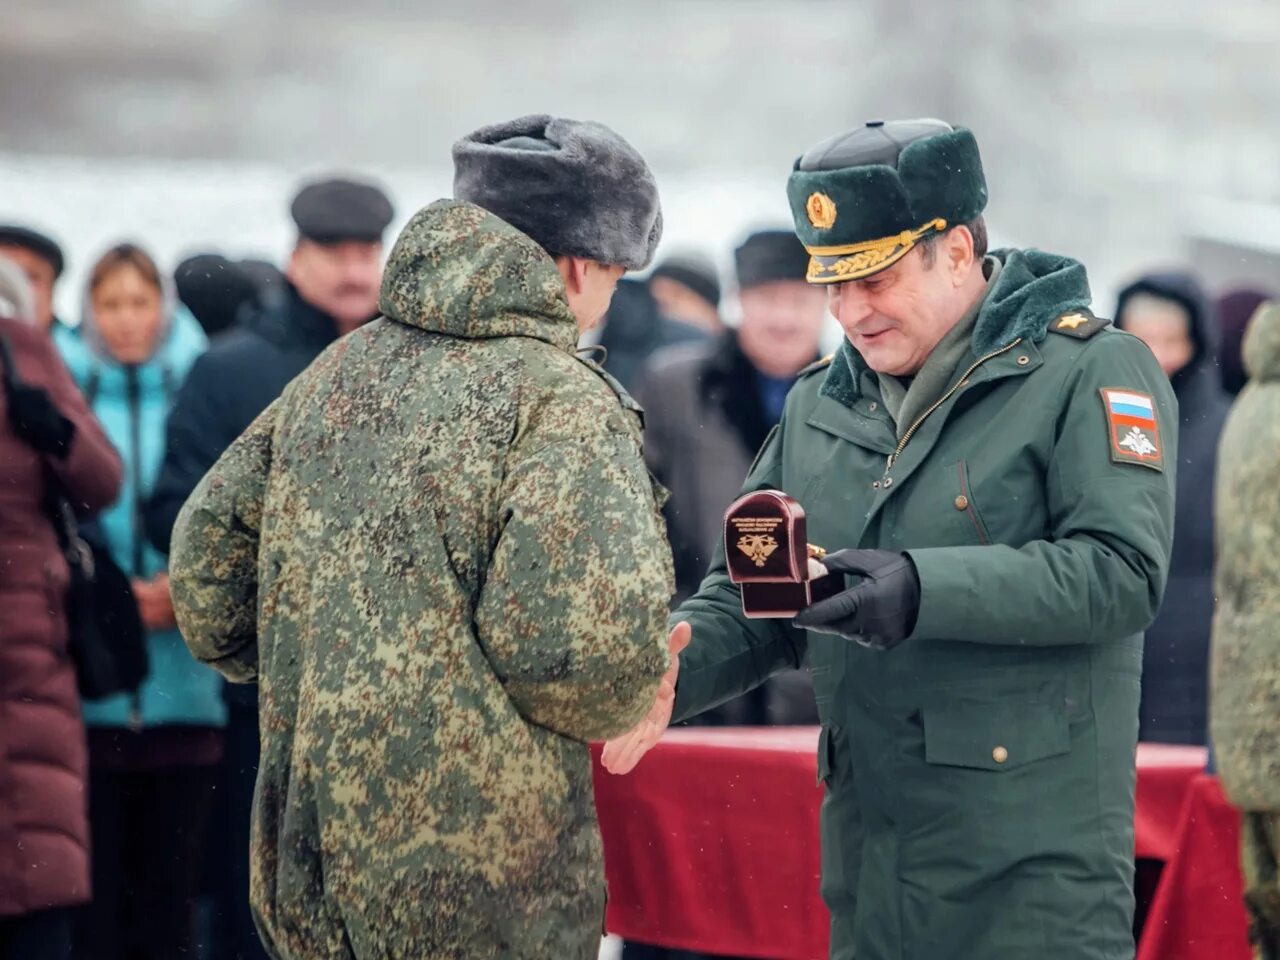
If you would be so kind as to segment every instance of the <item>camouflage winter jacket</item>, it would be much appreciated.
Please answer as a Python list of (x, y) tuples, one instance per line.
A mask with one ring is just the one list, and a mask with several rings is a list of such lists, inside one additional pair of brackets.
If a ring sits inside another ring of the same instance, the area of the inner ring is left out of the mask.
[(1250, 379), (1230, 412), (1219, 446), (1215, 520), (1216, 538), (1215, 594), (1218, 602), (1213, 620), (1210, 698), (1211, 737), (1222, 782), (1233, 803), (1247, 811), (1280, 811), (1280, 516), (1280, 318), (1280, 303), (1262, 307), (1252, 320), (1244, 341), (1244, 363)]
[(672, 567), (653, 487), (642, 459), (640, 419), (633, 404), (574, 354), (576, 327), (554, 262), (531, 239), (474, 205), (444, 200), (419, 211), (396, 242), (382, 286), (382, 318), (334, 344), (237, 440), (194, 491), (176, 526), (170, 570), (178, 621), (193, 653), (234, 680), (260, 682), (262, 758), (254, 807), (252, 902), (269, 952), (283, 960), (343, 958), (596, 957), (604, 905), (603, 867), (586, 741), (619, 733), (639, 720), (651, 704), (667, 661), (665, 623)]

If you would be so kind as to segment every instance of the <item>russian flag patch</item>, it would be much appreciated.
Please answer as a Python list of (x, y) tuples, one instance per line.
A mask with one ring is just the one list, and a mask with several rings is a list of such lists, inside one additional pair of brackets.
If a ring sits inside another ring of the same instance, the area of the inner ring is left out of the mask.
[(1150, 395), (1122, 388), (1103, 388), (1100, 392), (1109, 425), (1109, 445), (1113, 462), (1139, 464), (1159, 471), (1163, 470), (1162, 448), (1154, 401)]

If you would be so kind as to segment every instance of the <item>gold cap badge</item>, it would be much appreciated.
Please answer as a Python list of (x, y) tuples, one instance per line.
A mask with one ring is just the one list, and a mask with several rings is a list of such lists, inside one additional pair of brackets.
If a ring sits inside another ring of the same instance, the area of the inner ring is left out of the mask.
[(829, 229), (835, 224), (837, 209), (833, 200), (825, 194), (816, 191), (808, 199), (806, 206), (808, 218), (813, 226), (818, 229)]

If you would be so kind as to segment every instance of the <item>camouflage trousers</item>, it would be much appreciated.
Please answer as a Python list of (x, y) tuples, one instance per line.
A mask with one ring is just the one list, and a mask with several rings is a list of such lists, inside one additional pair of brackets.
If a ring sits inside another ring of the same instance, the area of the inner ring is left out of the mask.
[(1253, 946), (1255, 960), (1280, 960), (1280, 813), (1264, 812), (1243, 812), (1241, 825), (1242, 867), (1245, 888), (1244, 899), (1250, 922), (1250, 939)]

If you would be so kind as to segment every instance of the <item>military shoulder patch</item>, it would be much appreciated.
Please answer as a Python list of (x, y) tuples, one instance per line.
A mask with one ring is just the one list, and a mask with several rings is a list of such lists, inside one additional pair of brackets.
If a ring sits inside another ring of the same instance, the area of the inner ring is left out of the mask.
[(1108, 423), (1110, 453), (1113, 462), (1136, 464), (1163, 472), (1163, 454), (1153, 396), (1122, 388), (1101, 388), (1100, 393)]
[(1058, 316), (1049, 326), (1050, 331), (1079, 339), (1088, 339), (1110, 324), (1110, 319), (1097, 317), (1091, 312), (1083, 308)]
[(813, 363), (805, 367), (798, 372), (797, 377), (802, 377), (807, 375), (829, 367), (833, 360), (835, 354), (832, 353)]

